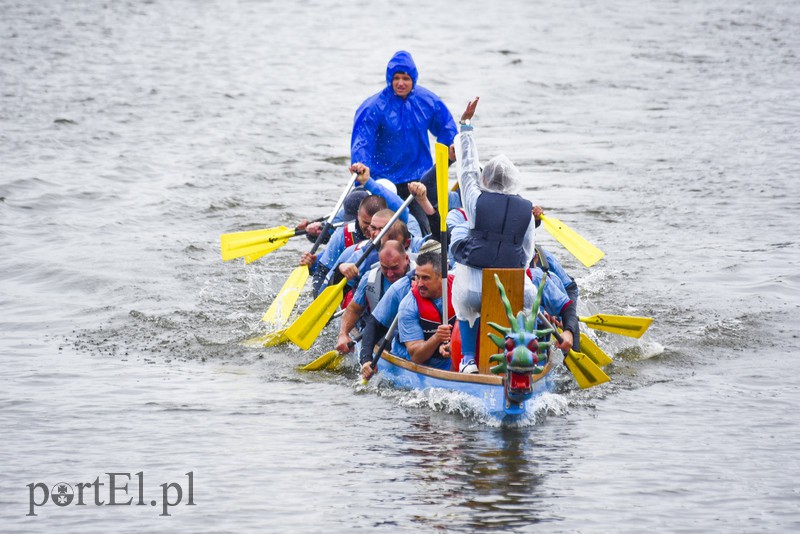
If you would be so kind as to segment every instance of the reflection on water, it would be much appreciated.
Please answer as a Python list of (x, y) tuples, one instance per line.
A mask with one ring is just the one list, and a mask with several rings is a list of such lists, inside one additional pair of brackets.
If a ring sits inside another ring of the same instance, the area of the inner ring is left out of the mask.
[[(492, 429), (435, 416), (416, 420), (409, 430), (397, 437), (398, 443), (395, 453), (400, 455), (408, 469), (407, 480), (413, 483), (417, 498), (410, 501), (407, 494), (402, 497), (404, 503), (417, 507), (416, 522), (427, 527), (467, 531), (482, 530), (511, 530), (543, 522), (552, 522), (560, 520), (546, 503), (550, 496), (542, 483), (554, 469), (559, 469), (560, 448), (567, 445), (565, 436), (558, 436), (559, 447), (553, 447), (553, 431), (539, 429), (533, 433), (527, 428), (503, 427)], [(546, 435), (545, 439), (537, 438), (540, 430)], [(438, 513), (424, 513), (427, 508)]]

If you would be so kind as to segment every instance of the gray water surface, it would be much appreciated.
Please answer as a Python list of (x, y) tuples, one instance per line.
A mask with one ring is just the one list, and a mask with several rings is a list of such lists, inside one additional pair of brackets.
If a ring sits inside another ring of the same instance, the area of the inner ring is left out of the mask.
[[(800, 172), (800, 5), (789, 1), (513, 2), (491, 5), (469, 0), (455, 4), (236, 1), (50, 2), (0, 1), (0, 471), (0, 531), (25, 532), (57, 528), (70, 532), (397, 532), (796, 532), (800, 526), (797, 445), (800, 381), (796, 372), (800, 286), (797, 176)], [(419, 82), (441, 96), (457, 117), (469, 99), (481, 95), (475, 133), (483, 159), (504, 152), (522, 169), (528, 197), (606, 251), (606, 259), (586, 270), (543, 231), (537, 234), (579, 282), (583, 311), (655, 317), (655, 323), (641, 340), (589, 332), (616, 361), (606, 369), (613, 382), (583, 391), (560, 369), (557, 392), (540, 399), (519, 425), (498, 425), (470, 400), (448, 392), (399, 392), (375, 382), (361, 388), (353, 372), (300, 374), (296, 367), (333, 348), (336, 334), (327, 330), (308, 353), (291, 347), (253, 348), (239, 342), (264, 333), (261, 316), (309, 243), (300, 238), (253, 264), (220, 261), (219, 236), (223, 233), (282, 225), (326, 214), (346, 183), (352, 114), (363, 99), (383, 87), (386, 60), (399, 48), (411, 51), (420, 71)], [(129, 473), (131, 505), (110, 506), (107, 483), (97, 505), (89, 489), (83, 506), (44, 504), (30, 513), (29, 484), (108, 482), (108, 472)], [(162, 484), (181, 484), (183, 501), (162, 514)], [(193, 506), (188, 506), (188, 473), (193, 473)], [(143, 473), (143, 504), (138, 506), (138, 472)]]

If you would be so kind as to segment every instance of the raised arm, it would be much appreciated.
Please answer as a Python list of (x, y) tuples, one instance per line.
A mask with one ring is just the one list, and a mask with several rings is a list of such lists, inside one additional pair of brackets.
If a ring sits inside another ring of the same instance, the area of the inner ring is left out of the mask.
[(463, 205), (469, 220), (474, 220), (477, 198), (480, 193), (479, 185), (480, 167), (477, 148), (474, 142), (472, 127), (467, 121), (471, 121), (477, 107), (479, 97), (474, 98), (476, 99), (469, 102), (461, 117), (461, 133), (456, 137), (455, 148), (458, 181)]

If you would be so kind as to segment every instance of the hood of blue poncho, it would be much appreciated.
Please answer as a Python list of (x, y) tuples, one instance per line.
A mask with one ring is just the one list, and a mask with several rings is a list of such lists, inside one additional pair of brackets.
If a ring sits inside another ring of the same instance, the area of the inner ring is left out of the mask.
[(391, 87), (394, 75), (399, 72), (408, 74), (412, 78), (414, 89), (417, 85), (418, 73), (417, 69), (411, 54), (405, 51), (398, 51), (393, 56), (388, 63), (386, 73), (387, 86)]

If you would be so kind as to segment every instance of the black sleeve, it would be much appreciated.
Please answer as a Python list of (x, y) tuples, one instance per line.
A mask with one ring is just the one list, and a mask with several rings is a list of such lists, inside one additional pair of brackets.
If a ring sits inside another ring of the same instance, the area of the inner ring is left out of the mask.
[(331, 280), (330, 285), (335, 285), (339, 283), (343, 278), (344, 280), (344, 276), (338, 268), (339, 264), (336, 264), (336, 269), (333, 275)]
[(572, 300), (561, 312), (561, 318), (563, 326), (563, 330), (569, 330), (573, 335), (573, 350), (576, 352), (580, 352), (580, 330), (578, 318), (576, 301)]
[(322, 289), (327, 275), (330, 270), (325, 265), (318, 264), (314, 273), (312, 284), (313, 293), (315, 297), (318, 296)]
[(361, 347), (361, 351), (359, 360), (361, 365), (372, 360), (375, 346), (379, 340), (387, 334), (388, 328), (382, 325), (371, 313), (366, 321), (366, 324), (362, 331)]
[(568, 296), (573, 302), (577, 304), (579, 296), (579, 292), (578, 285), (573, 278), (571, 283), (565, 287), (566, 292)]
[(430, 229), (431, 238), (437, 241), (441, 242), (440, 220), (439, 216), (438, 207), (435, 213), (427, 216)]

